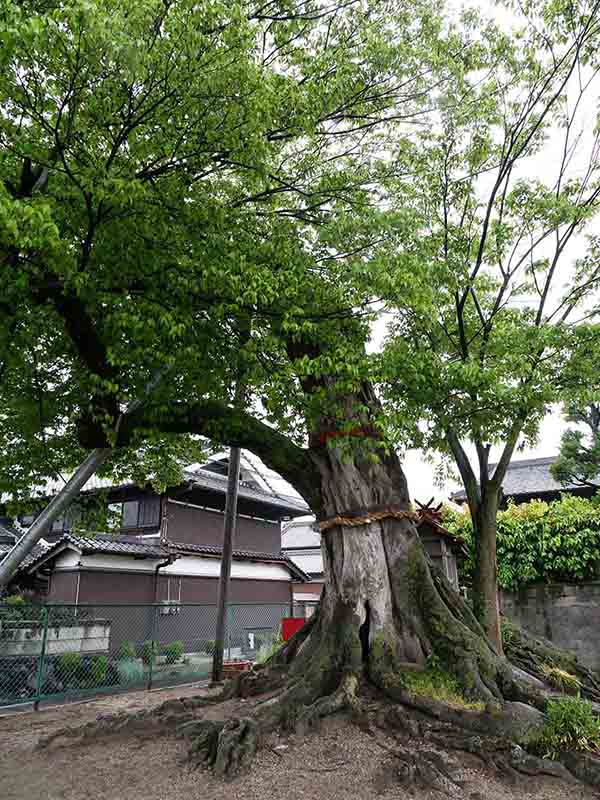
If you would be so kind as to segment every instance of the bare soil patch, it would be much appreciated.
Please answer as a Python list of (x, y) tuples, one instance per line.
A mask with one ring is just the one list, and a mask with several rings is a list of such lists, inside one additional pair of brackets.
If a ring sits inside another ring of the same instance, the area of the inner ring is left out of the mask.
[[(136, 711), (158, 705), (167, 699), (204, 693), (194, 687), (154, 693), (139, 692), (86, 704), (0, 718), (0, 794), (4, 800), (78, 800), (89, 797), (132, 800), (302, 800), (316, 798), (320, 800), (410, 798), (417, 800), (436, 800), (444, 796), (441, 792), (409, 792), (401, 782), (401, 764), (392, 753), (396, 745), (394, 737), (379, 731), (376, 738), (340, 717), (326, 720), (319, 729), (304, 736), (272, 737), (259, 752), (250, 772), (226, 784), (184, 763), (186, 743), (168, 736), (146, 738), (133, 736), (104, 738), (84, 745), (74, 743), (45, 750), (34, 749), (39, 738), (67, 725), (79, 725), (120, 710)], [(548, 778), (509, 778), (483, 767), (478, 757), (452, 752), (443, 758), (453, 761), (453, 775), (459, 785), (448, 788), (448, 797), (465, 800), (589, 800), (600, 795), (585, 786)], [(218, 717), (243, 713), (255, 702), (234, 700), (209, 709), (203, 716)]]

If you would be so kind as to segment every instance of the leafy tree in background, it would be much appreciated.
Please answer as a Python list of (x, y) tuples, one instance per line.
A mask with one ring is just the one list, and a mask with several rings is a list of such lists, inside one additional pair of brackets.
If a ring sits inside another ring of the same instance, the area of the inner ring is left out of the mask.
[(551, 472), (554, 478), (564, 484), (570, 484), (597, 489), (600, 483), (599, 479), (600, 471), (600, 404), (591, 401), (588, 405), (570, 404), (566, 409), (565, 417), (568, 422), (576, 423), (584, 428), (573, 429), (569, 428), (562, 435), (559, 457), (551, 466)]
[[(417, 147), (408, 154), (415, 173), (410, 185), (421, 217), (422, 251), (431, 272), (435, 306), (411, 308), (402, 296), (389, 303), (393, 318), (382, 364), (388, 400), (397, 409), (400, 430), (411, 415), (415, 421), (412, 440), (451, 457), (464, 485), (474, 525), (475, 565), (473, 576), (474, 611), (499, 652), (502, 648), (497, 595), (496, 521), (505, 473), (519, 444), (533, 440), (549, 405), (597, 384), (597, 329), (584, 323), (599, 310), (600, 263), (594, 226), (600, 203), (600, 159), (598, 126), (589, 111), (599, 68), (595, 47), (600, 20), (595, 2), (577, 4), (565, 16), (529, 3), (514, 39), (490, 25), (480, 31), (488, 56), (475, 81), (468, 75), (438, 102), (439, 123), (421, 134)], [(496, 464), (489, 463), (492, 447), (500, 449)], [(398, 186), (399, 202), (404, 202), (401, 181)]]

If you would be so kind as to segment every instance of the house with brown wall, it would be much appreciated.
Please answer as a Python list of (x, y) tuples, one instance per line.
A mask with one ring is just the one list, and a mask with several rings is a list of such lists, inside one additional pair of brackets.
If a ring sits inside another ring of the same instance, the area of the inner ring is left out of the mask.
[[(82, 536), (73, 531), (73, 512), (55, 523), (45, 538), (46, 545), (24, 564), (16, 578), (21, 585), (34, 587), (50, 602), (79, 603), (216, 603), (220, 566), (227, 481), (227, 459), (222, 456), (203, 466), (185, 471), (183, 482), (160, 493), (128, 483), (115, 486), (97, 479), (85, 491), (84, 495), (102, 492), (113, 513), (120, 518), (115, 532)], [(242, 468), (239, 490), (235, 551), (233, 555), (230, 601), (241, 603), (291, 603), (292, 582), (308, 581), (308, 576), (281, 551), (281, 521), (309, 510), (300, 498), (278, 492), (258, 471), (247, 465)], [(34, 517), (19, 520), (26, 526)]]

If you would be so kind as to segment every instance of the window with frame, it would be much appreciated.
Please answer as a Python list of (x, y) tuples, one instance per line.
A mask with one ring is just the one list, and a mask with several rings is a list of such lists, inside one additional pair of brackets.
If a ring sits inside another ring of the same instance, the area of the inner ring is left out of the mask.
[(148, 497), (137, 500), (128, 500), (123, 502), (122, 507), (122, 519), (121, 528), (157, 527), (160, 520), (160, 497)]

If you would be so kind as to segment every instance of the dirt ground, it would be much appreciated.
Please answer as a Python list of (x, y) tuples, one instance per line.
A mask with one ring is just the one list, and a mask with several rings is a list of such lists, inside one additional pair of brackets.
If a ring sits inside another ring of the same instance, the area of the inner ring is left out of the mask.
[[(376, 739), (342, 719), (327, 721), (319, 731), (303, 737), (272, 738), (258, 755), (251, 772), (227, 784), (200, 770), (193, 770), (183, 762), (186, 747), (183, 741), (163, 736), (151, 739), (127, 738), (108, 738), (83, 745), (74, 743), (46, 750), (35, 750), (39, 738), (67, 725), (78, 725), (117, 711), (148, 708), (167, 699), (200, 693), (198, 689), (190, 687), (152, 693), (142, 692), (108, 698), (84, 704), (0, 717), (0, 798), (7, 800), (80, 800), (90, 797), (111, 800), (304, 800), (388, 799), (439, 800), (443, 795), (426, 791), (410, 793), (398, 781), (398, 763), (386, 748), (394, 748), (394, 739), (381, 734)], [(447, 796), (461, 800), (584, 800), (600, 797), (598, 793), (577, 784), (567, 784), (552, 778), (524, 778), (512, 785), (484, 768), (476, 756), (456, 755), (458, 788), (453, 787)], [(211, 710), (211, 716), (239, 713), (243, 708), (238, 700)]]

